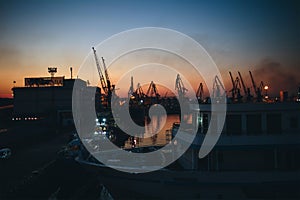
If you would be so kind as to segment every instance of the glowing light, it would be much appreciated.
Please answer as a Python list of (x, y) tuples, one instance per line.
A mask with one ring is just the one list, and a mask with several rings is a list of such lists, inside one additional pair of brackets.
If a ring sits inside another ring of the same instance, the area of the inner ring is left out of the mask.
[(266, 85), (265, 87), (264, 85), (264, 89), (267, 90), (270, 88)]

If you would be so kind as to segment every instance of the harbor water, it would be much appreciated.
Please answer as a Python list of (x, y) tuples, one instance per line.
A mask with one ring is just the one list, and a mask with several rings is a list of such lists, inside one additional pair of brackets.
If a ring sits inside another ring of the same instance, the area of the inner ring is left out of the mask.
[(151, 121), (152, 119), (152, 122), (150, 126), (149, 123), (149, 118), (147, 117), (144, 118), (145, 131), (143, 135), (143, 138), (139, 137), (129, 137), (129, 138), (125, 143), (124, 148), (139, 147), (155, 145), (156, 146), (163, 146), (170, 142), (172, 136), (171, 135), (170, 130), (174, 122), (179, 122), (180, 120), (179, 115), (173, 114), (174, 115), (160, 116), (152, 116)]

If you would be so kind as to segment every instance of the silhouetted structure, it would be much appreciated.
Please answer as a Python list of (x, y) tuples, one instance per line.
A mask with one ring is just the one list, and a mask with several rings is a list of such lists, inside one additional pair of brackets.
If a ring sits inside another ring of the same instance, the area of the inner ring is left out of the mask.
[[(100, 88), (96, 87), (87, 86), (86, 82), (80, 79), (66, 79), (65, 80), (63, 76), (59, 81), (61, 82), (55, 84), (51, 84), (53, 78), (57, 80), (58, 77), (45, 77), (43, 78), (25, 78), (25, 87), (13, 87), (14, 101), (13, 120), (18, 121), (28, 121), (32, 120), (45, 119), (50, 120), (51, 123), (56, 123), (61, 126), (73, 125), (72, 105), (72, 97), (73, 87), (75, 80), (76, 80), (77, 84), (82, 85), (83, 92), (95, 92), (95, 101), (96, 109), (100, 109), (101, 103), (101, 95)], [(26, 84), (30, 82), (35, 84)], [(46, 79), (49, 82), (45, 82)], [(83, 96), (82, 94), (76, 94)]]

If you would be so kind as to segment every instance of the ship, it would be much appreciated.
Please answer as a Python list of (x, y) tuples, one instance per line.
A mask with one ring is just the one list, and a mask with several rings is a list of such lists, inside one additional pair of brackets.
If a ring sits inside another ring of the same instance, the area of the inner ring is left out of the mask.
[[(76, 161), (99, 177), (99, 181), (109, 190), (115, 199), (132, 198), (159, 198), (192, 199), (210, 198), (214, 199), (231, 198), (300, 198), (300, 193), (298, 187), (300, 183), (300, 102), (261, 102), (227, 103), (226, 120), (216, 145), (204, 158), (199, 159), (199, 151), (207, 135), (210, 123), (218, 123), (218, 113), (212, 118), (212, 105), (208, 103), (194, 104), (189, 105), (191, 110), (190, 121), (196, 122), (197, 133), (192, 143), (182, 156), (169, 166), (147, 173), (127, 173), (117, 169), (113, 165), (108, 166), (101, 163), (91, 155), (80, 156), (76, 157)], [(189, 130), (184, 128), (183, 122), (173, 124), (172, 133), (174, 139), (180, 130), (180, 135), (190, 135)], [(159, 149), (159, 147), (151, 146), (146, 147), (127, 149), (127, 151), (138, 152), (150, 152)], [(155, 167), (144, 164), (147, 168)], [(115, 158), (112, 162), (119, 162)], [(167, 153), (175, 153), (171, 151)]]

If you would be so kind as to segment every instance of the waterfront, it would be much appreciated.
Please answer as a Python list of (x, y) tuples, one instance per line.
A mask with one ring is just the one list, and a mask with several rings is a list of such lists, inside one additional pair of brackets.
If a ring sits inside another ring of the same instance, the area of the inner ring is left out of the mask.
[[(70, 136), (76, 130), (68, 130), (57, 132), (53, 129), (49, 129), (47, 124), (40, 122), (20, 122), (10, 124), (12, 125), (3, 127), (6, 131), (1, 134), (1, 146), (10, 147), (12, 151), (12, 156), (6, 160), (0, 160), (0, 173), (1, 177), (0, 184), (0, 199), (86, 199), (109, 199), (110, 195), (103, 185), (94, 175), (87, 171), (80, 165), (72, 159), (65, 157), (63, 150), (70, 140)], [(178, 115), (168, 115), (165, 123), (160, 132), (155, 136), (141, 140), (130, 138), (126, 141), (125, 145), (131, 146), (133, 141), (139, 141), (135, 143), (136, 147), (154, 145), (152, 144), (165, 145), (170, 139), (172, 135), (166, 135), (166, 130), (170, 129), (173, 123), (179, 120)], [(155, 116), (151, 119), (159, 126), (165, 119)], [(149, 120), (145, 119), (145, 136), (152, 133), (147, 123)]]
[[(126, 148), (137, 147), (149, 146), (153, 145), (162, 146), (166, 145), (172, 138), (171, 137), (170, 130), (174, 122), (179, 122), (179, 115), (173, 114), (174, 115), (160, 116), (162, 117), (157, 116), (153, 116), (151, 120), (153, 120), (153, 126), (149, 126), (149, 120), (146, 116), (144, 122), (145, 128), (145, 132), (143, 135), (144, 138), (133, 137), (129, 137), (129, 138), (125, 143), (124, 147)], [(158, 128), (161, 131), (158, 131), (158, 134), (153, 135), (153, 133), (157, 132)], [(164, 126), (163, 122), (165, 122)]]

